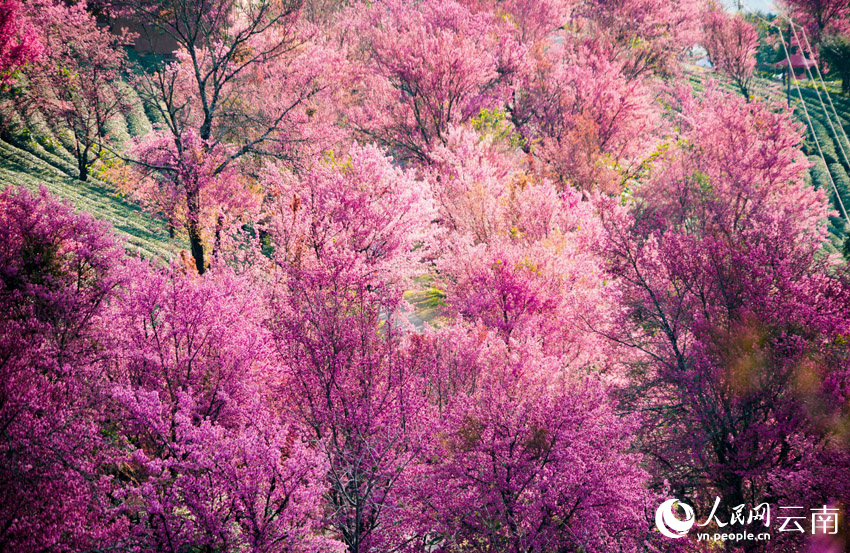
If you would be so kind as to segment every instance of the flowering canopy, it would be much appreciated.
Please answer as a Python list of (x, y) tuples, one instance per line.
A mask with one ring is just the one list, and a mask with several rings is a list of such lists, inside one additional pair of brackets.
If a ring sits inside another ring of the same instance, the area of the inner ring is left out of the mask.
[[(82, 178), (94, 167), (100, 192), (116, 184), (188, 245), (177, 261), (126, 254), (107, 226), (40, 191), (0, 191), (0, 550), (21, 552), (430, 553), (786, 552), (840, 550), (848, 519), (837, 519), (834, 534), (777, 533), (770, 541), (667, 537), (653, 525), (655, 508), (670, 496), (701, 509), (719, 496), (708, 532), (732, 523), (744, 507), (760, 505), (850, 506), (849, 316), (847, 264), (827, 245), (828, 195), (809, 182), (802, 130), (784, 107), (751, 95), (758, 35), (748, 21), (697, 0), (398, 0), (356, 1), (112, 0), (96, 3), (0, 2), (0, 81), (4, 122), (43, 119), (53, 136), (15, 144), (28, 152), (49, 151), (53, 165), (76, 159)], [(678, 82), (681, 52), (699, 39), (708, 50), (720, 77), (735, 81), (744, 98), (713, 84), (697, 87)], [(168, 37), (174, 52), (154, 49), (139, 65), (122, 48), (133, 37), (98, 26), (99, 17), (131, 21), (148, 42)], [(846, 12), (838, 9), (824, 29), (846, 24)]]

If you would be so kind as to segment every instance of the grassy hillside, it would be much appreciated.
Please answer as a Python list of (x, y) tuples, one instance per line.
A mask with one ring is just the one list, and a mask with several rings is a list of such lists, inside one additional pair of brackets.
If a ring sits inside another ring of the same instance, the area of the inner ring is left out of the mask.
[[(43, 185), (55, 196), (72, 202), (74, 206), (112, 224), (116, 232), (125, 242), (128, 251), (150, 258), (170, 259), (185, 245), (178, 239), (170, 239), (164, 222), (142, 211), (139, 205), (120, 194), (113, 186), (94, 175), (86, 182), (78, 181), (76, 163), (72, 152), (73, 144), (69, 136), (53, 132), (40, 116), (36, 115), (25, 121), (17, 116), (17, 130), (9, 142), (0, 140), (0, 188), (16, 185), (32, 189)], [(136, 98), (133, 110), (125, 116), (116, 118), (109, 126), (109, 138), (117, 146), (124, 146), (131, 138), (145, 134), (153, 128), (153, 123), (145, 112), (140, 99)]]

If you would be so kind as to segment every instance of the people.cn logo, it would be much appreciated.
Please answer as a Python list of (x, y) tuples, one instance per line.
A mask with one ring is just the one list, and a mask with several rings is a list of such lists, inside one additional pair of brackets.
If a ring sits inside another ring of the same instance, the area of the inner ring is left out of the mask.
[[(675, 539), (684, 537), (695, 523), (695, 514), (693, 509), (688, 505), (679, 501), (678, 499), (669, 499), (661, 504), (656, 511), (655, 520), (656, 527), (664, 536)], [(673, 511), (677, 502), (686, 517), (683, 521), (679, 519)]]

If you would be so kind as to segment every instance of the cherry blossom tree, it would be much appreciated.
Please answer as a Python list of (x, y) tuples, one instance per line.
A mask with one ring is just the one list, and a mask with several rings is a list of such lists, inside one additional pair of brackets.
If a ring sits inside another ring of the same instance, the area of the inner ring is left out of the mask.
[(113, 117), (129, 109), (127, 94), (121, 85), (121, 77), (127, 66), (126, 56), (122, 48), (130, 39), (126, 32), (116, 35), (97, 25), (94, 17), (87, 12), (84, 2), (70, 6), (51, 0), (39, 0), (27, 6), (29, 18), (38, 30), (44, 50), (38, 62), (29, 65), (25, 71), (30, 83), (31, 100), (26, 107), (42, 111), (47, 121), (54, 124), (56, 133), (69, 133), (73, 140), (80, 181), (88, 180), (91, 164), (101, 156), (102, 145), (107, 139), (107, 125)]
[(594, 319), (601, 325), (610, 318), (604, 307), (606, 300), (601, 257), (588, 245), (601, 239), (601, 228), (591, 203), (581, 201), (581, 193), (571, 188), (561, 191), (550, 181), (539, 181), (524, 172), (520, 156), (513, 165), (499, 155), (501, 146), (469, 130), (461, 129), (452, 133), (447, 146), (435, 149), (429, 183), (438, 206), (438, 225), (429, 242), (433, 251), (435, 272), (433, 283), (445, 292), (445, 315), (480, 322), (511, 342), (540, 342), (549, 354), (564, 355), (577, 364), (607, 364), (599, 338), (582, 330), (582, 317)]
[[(411, 172), (394, 167), (391, 161), (376, 146), (354, 146), (344, 157), (329, 154), (315, 161), (307, 172), (299, 174), (277, 167), (270, 167), (263, 184), (271, 198), (266, 210), (270, 217), (269, 232), (276, 246), (274, 259), (284, 272), (294, 271), (298, 278), (292, 285), (314, 287), (317, 291), (325, 288), (322, 278), (338, 279), (339, 286), (369, 286), (371, 290), (395, 294), (404, 289), (405, 280), (414, 274), (417, 255), (412, 249), (425, 237), (431, 212), (431, 201), (427, 191)], [(342, 293), (343, 287), (330, 291)]]
[(676, 72), (676, 63), (681, 54), (694, 43), (699, 31), (698, 15), (701, 7), (701, 0), (677, 0), (673, 1), (651, 0), (584, 0), (579, 3), (577, 25), (581, 32), (597, 43), (600, 50), (607, 52), (610, 59), (623, 65), (623, 74), (629, 78), (644, 76), (650, 73), (662, 73)]
[(281, 416), (271, 395), (281, 378), (268, 346), (268, 333), (262, 328), (263, 306), (246, 281), (223, 270), (208, 279), (170, 269), (157, 270), (138, 263), (131, 284), (122, 293), (112, 320), (117, 329), (111, 373), (113, 410), (111, 429), (122, 437), (128, 452), (120, 474), (128, 483), (121, 495), (129, 517), (137, 521), (133, 528), (134, 544), (139, 550), (180, 552), (190, 548), (259, 552), (336, 550), (336, 544), (320, 536), (321, 501), (326, 466), (320, 456), (306, 444), (297, 425)]
[(523, 63), (523, 47), (518, 44), (504, 21), (489, 12), (473, 12), (453, 0), (430, 0), (417, 4), (389, 0), (376, 3), (368, 9), (359, 8), (349, 34), (359, 38), (351, 48), (363, 65), (362, 92), (351, 111), (352, 122), (364, 136), (390, 148), (396, 157), (427, 162), (430, 149), (444, 141), (450, 125), (462, 123), (479, 114), (482, 109), (500, 107), (510, 98), (510, 79)]
[(754, 74), (756, 60), (755, 55), (759, 45), (759, 38), (757, 30), (739, 14), (733, 15), (726, 12), (723, 7), (717, 4), (713, 4), (707, 9), (703, 18), (703, 37), (702, 44), (706, 49), (713, 65), (716, 69), (721, 71), (735, 83), (745, 98), (750, 98), (751, 84)]
[(35, 60), (41, 54), (41, 45), (33, 29), (24, 18), (24, 12), (20, 3), (16, 0), (5, 0), (0, 6), (0, 86), (8, 85), (14, 78), (15, 73), (24, 65)]
[(555, 180), (587, 191), (597, 189), (610, 193), (617, 193), (634, 170), (639, 168), (641, 159), (650, 153), (658, 126), (657, 112), (650, 89), (638, 78), (629, 78), (622, 63), (612, 60), (594, 44), (570, 44), (568, 36), (538, 53), (534, 68), (519, 92), (517, 101), (512, 109), (512, 120), (525, 137), (534, 145), (534, 153), (545, 164), (543, 174)]
[(629, 454), (628, 437), (635, 421), (617, 417), (605, 382), (617, 381), (604, 340), (588, 330), (583, 321), (588, 318), (603, 327), (612, 318), (606, 311), (602, 259), (590, 245), (598, 241), (602, 230), (591, 202), (581, 200), (581, 192), (571, 188), (561, 191), (549, 181), (539, 181), (523, 172), (522, 156), (501, 155), (507, 144), (461, 127), (451, 130), (445, 145), (434, 148), (428, 180), (438, 207), (438, 228), (433, 234), (435, 279), (445, 294), (443, 314), (454, 323), (413, 342), (414, 352), (428, 377), (426, 395), (439, 414), (436, 424), (437, 440), (430, 440), (408, 474), (401, 476), (402, 502), (414, 506), (399, 525), (422, 546), (448, 552), (469, 548), (531, 552), (574, 548), (588, 551), (637, 550), (645, 535), (644, 504), (648, 499), (637, 457)]
[(520, 191), (523, 183), (529, 180), (523, 171), (524, 165), (522, 156), (494, 138), (482, 135), (466, 127), (454, 127), (449, 132), (446, 145), (437, 146), (431, 154), (432, 164), (426, 179), (436, 206), (438, 229), (431, 235), (431, 240), (454, 236), (462, 237), (473, 244), (485, 243), (511, 230), (519, 203), (510, 201), (512, 192)]
[[(316, 97), (330, 85), (322, 74), (339, 59), (331, 50), (312, 40), (312, 30), (299, 22), (301, 0), (264, 0), (260, 2), (174, 0), (137, 2), (115, 0), (109, 4), (114, 11), (140, 23), (151, 31), (150, 42), (155, 43), (155, 33), (168, 37), (177, 44), (176, 61), (160, 60), (152, 73), (146, 73), (138, 83), (140, 89), (160, 111), (176, 151), (175, 161), (182, 162), (192, 156), (202, 156), (201, 165), (212, 165), (207, 172), (216, 177), (237, 160), (245, 158), (270, 157), (295, 163), (300, 156), (298, 147), (321, 138), (326, 145), (335, 132), (332, 128), (315, 122), (331, 114), (323, 108), (318, 118)], [(185, 222), (191, 250), (199, 273), (203, 274), (207, 266), (205, 244), (209, 239), (201, 230), (202, 213), (220, 206), (205, 205), (194, 175), (189, 181), (175, 184), (185, 197)], [(166, 172), (165, 180), (173, 181), (191, 173), (190, 167), (158, 165), (136, 159), (145, 169)], [(188, 143), (200, 145), (201, 150), (190, 154), (184, 150)], [(227, 156), (218, 156), (225, 148)]]
[(461, 2), (468, 6), (474, 11), (488, 11), (500, 17), (506, 18), (511, 24), (518, 41), (523, 44), (531, 46), (548, 38), (559, 29), (570, 24), (574, 17), (580, 2), (572, 0), (465, 0)]
[(700, 98), (681, 92), (677, 109), (681, 134), (637, 193), (627, 213), (618, 215), (615, 207), (605, 216), (611, 272), (621, 282), (624, 311), (623, 333), (611, 337), (644, 353), (644, 362), (636, 364), (633, 390), (627, 401), (648, 414), (642, 444), (654, 461), (651, 472), (659, 480), (668, 479), (679, 495), (710, 503), (716, 494), (722, 497), (721, 519), (728, 524), (732, 507), (811, 494), (820, 501), (830, 500), (829, 489), (812, 490), (812, 482), (791, 478), (799, 466), (814, 466), (827, 461), (835, 435), (824, 427), (831, 381), (841, 380), (842, 364), (828, 361), (843, 356), (843, 342), (836, 340), (846, 324), (842, 312), (843, 284), (835, 275), (835, 260), (820, 254), (829, 209), (823, 191), (813, 189), (806, 180), (807, 163), (800, 150), (801, 130), (788, 114), (772, 106), (709, 90)]
[(474, 393), (457, 397), (444, 412), (437, 431), (441, 439), (431, 441), (423, 460), (425, 467), (417, 486), (427, 494), (425, 519), (436, 519), (433, 539), (441, 551), (460, 551), (467, 547), (523, 552), (577, 549), (584, 551), (638, 551), (645, 533), (644, 504), (647, 498), (638, 456), (626, 453), (632, 424), (614, 414), (603, 389), (593, 377), (582, 380), (562, 373), (555, 358), (536, 356), (532, 350), (519, 348), (511, 354), (493, 355), (478, 376)]
[(106, 303), (121, 282), (121, 249), (104, 225), (49, 197), (43, 188), (36, 194), (12, 188), (0, 192), (0, 342), (0, 490), (0, 548), (12, 551), (79, 551), (119, 542), (126, 529), (114, 507), (109, 470), (116, 458), (108, 439), (100, 432), (102, 376), (96, 364), (103, 348), (103, 321)]
[(820, 43), (826, 31), (846, 31), (850, 22), (850, 7), (847, 3), (840, 0), (783, 0), (782, 5), (796, 23), (805, 26), (813, 46)]
[(198, 266), (197, 259), (204, 254), (200, 237), (204, 235), (213, 237), (211, 256), (220, 253), (221, 234), (228, 231), (234, 221), (251, 221), (259, 212), (262, 196), (258, 187), (251, 187), (243, 173), (247, 169), (237, 161), (229, 161), (234, 149), (226, 144), (211, 146), (209, 141), (204, 141), (193, 131), (186, 131), (176, 145), (172, 134), (165, 132), (154, 132), (145, 136), (134, 145), (130, 153), (139, 163), (133, 176), (123, 184), (128, 192), (138, 199), (151, 211), (167, 220), (172, 237), (176, 229), (187, 228), (189, 236), (196, 236), (198, 240), (191, 243), (198, 273), (202, 273), (205, 268)]
[(392, 491), (402, 471), (414, 458), (423, 438), (423, 419), (427, 413), (415, 359), (406, 354), (403, 319), (400, 314), (402, 290), (411, 273), (415, 241), (427, 225), (428, 204), (421, 185), (411, 175), (393, 167), (376, 147), (354, 147), (346, 158), (333, 157), (318, 162), (300, 179), (284, 173), (270, 173), (267, 184), (275, 198), (274, 215), (269, 231), (274, 243), (278, 280), (272, 287), (270, 323), (276, 347), (285, 367), (285, 389), (291, 399), (290, 412), (310, 429), (310, 441), (324, 453), (328, 466), (327, 522), (350, 552), (370, 551), (382, 543), (385, 528), (396, 519)]

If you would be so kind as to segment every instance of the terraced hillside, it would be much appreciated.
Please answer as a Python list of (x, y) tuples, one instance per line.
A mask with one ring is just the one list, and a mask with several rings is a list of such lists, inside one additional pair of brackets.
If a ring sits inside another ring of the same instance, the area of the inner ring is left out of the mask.
[[(147, 257), (169, 259), (186, 245), (179, 239), (170, 238), (164, 222), (142, 211), (140, 206), (119, 192), (96, 171), (87, 183), (76, 179), (76, 163), (72, 153), (73, 145), (67, 135), (53, 132), (38, 115), (25, 121), (18, 119), (20, 131), (9, 141), (0, 140), (0, 189), (17, 184), (34, 190), (43, 185), (54, 195), (72, 202), (74, 206), (112, 224), (119, 235), (126, 240), (127, 249)], [(826, 190), (836, 210), (841, 209), (830, 179), (830, 175), (846, 208), (850, 211), (850, 166), (842, 154), (839, 143), (844, 137), (838, 129), (833, 133), (814, 88), (802, 87), (801, 92), (823, 154), (822, 160), (809, 130), (804, 148), (813, 165), (810, 171), (813, 185)], [(118, 147), (124, 147), (132, 138), (150, 132), (156, 122), (156, 112), (146, 109), (142, 100), (135, 95), (132, 112), (114, 119), (109, 129), (109, 138)], [(754, 87), (756, 95), (785, 102), (785, 92), (779, 83), (759, 78)], [(829, 228), (835, 250), (841, 251), (848, 233), (843, 216), (831, 217)], [(850, 136), (850, 99), (833, 93), (832, 98), (845, 132)], [(689, 65), (684, 74), (693, 88), (700, 91), (707, 79), (717, 77), (714, 73)], [(796, 90), (792, 89), (791, 103), (802, 122), (807, 122)], [(720, 80), (721, 85), (733, 91), (738, 91), (731, 83)], [(844, 148), (850, 157), (850, 142)]]
[[(121, 194), (95, 170), (87, 183), (76, 179), (77, 169), (70, 137), (61, 133), (54, 133), (39, 115), (25, 121), (17, 115), (18, 130), (9, 141), (0, 140), (0, 188), (17, 185), (32, 189), (44, 186), (56, 196), (70, 201), (79, 210), (87, 211), (96, 217), (111, 223), (120, 237), (124, 239), (128, 250), (149, 258), (170, 259), (184, 246), (180, 240), (170, 238), (164, 222), (142, 211), (141, 207)], [(125, 145), (133, 137), (143, 135), (152, 130), (154, 112), (146, 113), (141, 100), (136, 96), (133, 103), (134, 109), (125, 116), (114, 119), (108, 129), (110, 140), (118, 147)]]
[[(791, 104), (797, 116), (807, 128), (807, 134), (804, 150), (813, 165), (810, 170), (813, 186), (825, 189), (838, 215), (830, 219), (829, 226), (832, 244), (840, 252), (850, 231), (840, 213), (841, 207), (838, 196), (850, 214), (850, 167), (841, 150), (841, 145), (844, 144), (844, 151), (850, 159), (850, 143), (845, 142), (844, 134), (837, 126), (828, 101), (822, 90), (820, 95), (826, 107), (826, 114), (815, 88), (801, 84), (800, 90), (805, 106), (805, 111), (796, 90), (792, 85), (791, 92)], [(780, 83), (764, 79), (757, 79), (754, 87), (755, 95), (781, 102), (786, 102), (785, 90)], [(845, 134), (850, 135), (850, 99), (835, 93), (830, 94)], [(701, 89), (706, 79), (718, 77), (713, 73), (696, 67), (690, 67), (684, 72), (694, 89)], [(812, 121), (812, 126), (823, 155), (822, 159), (819, 152), (805, 115), (806, 110)], [(721, 85), (735, 92), (738, 90), (732, 84), (721, 80)], [(831, 117), (835, 130), (831, 127), (827, 118), (827, 112)]]

